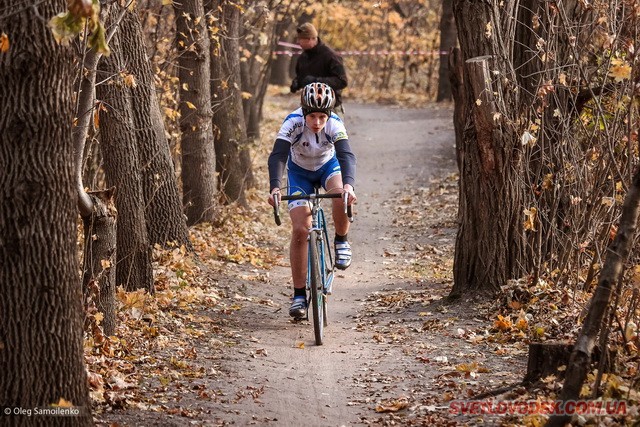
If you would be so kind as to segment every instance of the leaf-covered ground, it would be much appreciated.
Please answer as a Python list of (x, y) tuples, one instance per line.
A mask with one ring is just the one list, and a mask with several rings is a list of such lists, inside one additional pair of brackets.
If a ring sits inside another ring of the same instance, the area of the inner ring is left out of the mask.
[[(459, 414), (468, 402), (525, 402), (554, 400), (562, 381), (551, 375), (530, 388), (519, 385), (525, 374), (529, 342), (572, 338), (578, 329), (587, 298), (577, 292), (560, 290), (544, 281), (533, 286), (525, 282), (509, 282), (500, 298), (491, 299), (474, 296), (449, 302), (447, 296), (451, 286), (457, 210), (457, 175), (449, 173), (426, 181), (411, 179), (379, 208), (393, 213), (392, 236), (386, 238), (382, 262), (382, 284), (377, 291), (362, 295), (353, 324), (368, 352), (347, 386), (352, 391), (346, 405), (358, 412), (361, 425), (542, 425), (546, 416), (525, 414), (491, 416)], [(274, 266), (286, 266), (287, 233), (275, 233), (270, 210), (266, 209), (263, 190), (249, 194), (250, 210), (229, 207), (220, 211), (218, 223), (192, 229), (196, 257), (179, 248), (155, 253), (156, 296), (118, 292), (120, 324), (115, 338), (93, 334), (86, 342), (86, 353), (96, 421), (102, 425), (283, 425), (264, 408), (265, 382), (236, 379), (251, 361), (272, 359), (268, 346), (253, 335), (248, 323), (265, 314), (281, 314), (284, 287), (273, 287)], [(577, 417), (576, 425), (632, 425), (638, 397), (632, 381), (637, 378), (637, 348), (621, 361), (618, 373), (606, 375), (601, 385), (605, 397), (629, 401), (628, 416)], [(283, 114), (282, 105), (268, 104), (263, 134), (273, 136)], [(268, 136), (256, 149), (256, 171), (266, 183), (265, 158), (271, 146)], [(292, 343), (304, 351), (304, 341)], [(590, 387), (584, 387), (585, 397), (591, 393)]]
[[(388, 346), (388, 359), (404, 358), (408, 363), (423, 364), (426, 370), (436, 370), (438, 381), (425, 388), (420, 369), (411, 366), (404, 372), (387, 372), (383, 369), (389, 362), (382, 359), (376, 370), (382, 381), (376, 377), (377, 389), (396, 388), (393, 384), (401, 383), (405, 392), (386, 404), (393, 406), (392, 414), (376, 420), (383, 425), (398, 425), (463, 424), (516, 425), (539, 426), (544, 424), (548, 416), (538, 414), (490, 416), (486, 414), (475, 419), (454, 415), (471, 402), (496, 404), (501, 401), (531, 405), (555, 401), (562, 386), (562, 379), (550, 375), (533, 384), (523, 385), (529, 344), (535, 342), (572, 341), (578, 333), (588, 302), (588, 294), (574, 290), (561, 289), (541, 279), (535, 286), (523, 280), (508, 282), (499, 298), (490, 299), (474, 296), (450, 302), (446, 297), (452, 284), (453, 255), (455, 234), (455, 216), (457, 200), (457, 177), (453, 175), (431, 182), (428, 187), (412, 186), (416, 191), (410, 196), (399, 196), (389, 202), (396, 206), (398, 231), (403, 245), (385, 254), (399, 267), (395, 271), (403, 278), (413, 280), (413, 286), (373, 294), (359, 318), (359, 327), (374, 331), (371, 339)], [(618, 370), (603, 374), (600, 391), (595, 397), (592, 388), (596, 378), (595, 373), (590, 374), (582, 392), (583, 399), (624, 401), (626, 416), (579, 416), (574, 419), (575, 425), (636, 425), (638, 421), (638, 348), (630, 341), (627, 354), (619, 354), (616, 360)], [(399, 405), (405, 410), (401, 413), (396, 411)], [(450, 414), (442, 420), (443, 411)], [(621, 406), (610, 406), (617, 411)]]

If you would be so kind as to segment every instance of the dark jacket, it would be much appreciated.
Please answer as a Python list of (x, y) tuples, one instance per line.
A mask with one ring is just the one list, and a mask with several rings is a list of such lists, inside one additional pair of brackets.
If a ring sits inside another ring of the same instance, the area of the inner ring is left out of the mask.
[(341, 90), (347, 86), (347, 75), (341, 58), (335, 51), (325, 44), (318, 37), (318, 42), (316, 46), (303, 52), (298, 59), (295, 68), (296, 76), (293, 80), (291, 87), (291, 92), (295, 92), (311, 82), (318, 82), (328, 84), (336, 92), (336, 106), (342, 105)]

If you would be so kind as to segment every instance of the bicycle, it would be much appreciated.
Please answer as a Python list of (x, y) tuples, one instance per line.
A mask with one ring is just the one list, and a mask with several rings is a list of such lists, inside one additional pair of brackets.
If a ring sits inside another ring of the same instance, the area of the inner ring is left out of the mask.
[(308, 291), (306, 320), (309, 320), (308, 307), (312, 307), (315, 341), (316, 345), (322, 345), (324, 328), (328, 326), (327, 309), (327, 296), (332, 294), (332, 291), (335, 269), (332, 253), (330, 249), (327, 227), (323, 209), (320, 205), (320, 199), (343, 197), (346, 214), (350, 221), (353, 221), (351, 206), (347, 204), (348, 193), (320, 193), (320, 189), (316, 186), (314, 194), (303, 194), (278, 196), (274, 197), (274, 218), (277, 225), (281, 226), (281, 219), (279, 213), (279, 201), (306, 200), (311, 202), (312, 225), (308, 235), (308, 255), (306, 287)]

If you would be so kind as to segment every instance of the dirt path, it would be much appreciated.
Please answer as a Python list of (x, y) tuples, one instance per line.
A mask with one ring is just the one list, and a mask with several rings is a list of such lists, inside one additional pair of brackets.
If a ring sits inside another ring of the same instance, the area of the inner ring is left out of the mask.
[[(249, 212), (230, 205), (216, 226), (193, 227), (192, 234), (200, 261), (176, 249), (159, 257), (155, 270), (158, 293), (148, 299), (141, 293), (119, 293), (121, 322), (117, 336), (96, 342), (87, 351), (94, 417), (98, 426), (341, 426), (485, 426), (542, 425), (544, 417), (515, 411), (543, 396), (553, 397), (562, 384), (552, 376), (526, 388), (521, 385), (526, 366), (530, 330), (551, 323), (535, 317), (549, 306), (558, 307), (565, 293), (549, 294), (547, 284), (531, 295), (526, 315), (521, 302), (507, 289), (491, 302), (472, 294), (451, 302), (446, 298), (452, 286), (453, 253), (456, 230), (457, 184), (451, 111), (447, 108), (403, 109), (384, 105), (347, 105), (347, 126), (358, 163), (356, 220), (349, 236), (355, 252), (353, 266), (337, 276), (329, 307), (329, 321), (323, 346), (315, 346), (310, 322), (292, 322), (288, 316), (291, 288), (288, 260), (288, 219), (281, 229), (273, 225), (263, 195), (250, 195), (258, 208)], [(295, 103), (295, 96), (274, 96), (266, 126), (276, 127), (285, 103)], [(501, 412), (493, 403), (501, 401), (503, 414), (488, 415), (484, 409)], [(573, 314), (563, 318), (573, 324)]]
[(380, 106), (348, 105), (346, 119), (351, 141), (358, 157), (358, 197), (357, 217), (350, 234), (355, 253), (352, 267), (338, 276), (329, 308), (330, 325), (325, 330), (325, 345), (314, 346), (312, 325), (307, 322), (291, 323), (287, 314), (290, 292), (289, 271), (286, 266), (271, 272), (271, 284), (258, 289), (275, 303), (276, 307), (259, 307), (248, 317), (241, 333), (252, 337), (252, 343), (230, 368), (233, 385), (249, 385), (256, 395), (223, 408), (227, 415), (218, 412), (219, 421), (241, 425), (271, 423), (281, 426), (337, 426), (358, 424), (371, 415), (370, 405), (363, 405), (371, 397), (368, 382), (374, 362), (381, 352), (380, 346), (371, 339), (372, 331), (358, 327), (358, 316), (367, 296), (388, 286), (396, 286), (388, 278), (388, 266), (384, 255), (393, 245), (395, 230), (390, 226), (394, 216), (393, 210), (386, 201), (398, 190), (410, 193), (414, 190), (406, 187), (409, 177), (425, 182), (433, 175), (449, 173), (454, 169), (453, 132), (449, 110), (406, 110)]
[[(310, 322), (291, 322), (288, 315), (291, 291), (287, 252), (289, 231), (287, 223), (272, 230), (278, 236), (265, 245), (279, 244), (269, 252), (281, 256), (281, 264), (267, 271), (247, 264), (224, 263), (225, 279), (213, 273), (210, 282), (226, 301), (210, 310), (181, 312), (178, 305), (164, 319), (159, 337), (151, 339), (143, 357), (131, 357), (137, 365), (138, 391), (128, 396), (126, 387), (116, 395), (124, 402), (113, 402), (96, 417), (99, 425), (297, 426), (408, 425), (476, 425), (477, 419), (469, 421), (449, 414), (451, 399), (462, 399), (515, 381), (525, 362), (518, 350), (477, 338), (491, 321), (479, 309), (468, 311), (469, 303), (450, 305), (442, 303), (451, 286), (452, 255), (455, 234), (456, 180), (444, 178), (455, 172), (454, 139), (451, 112), (448, 108), (404, 109), (388, 106), (347, 104), (347, 126), (358, 163), (356, 220), (349, 235), (355, 252), (353, 266), (337, 276), (329, 306), (329, 325), (325, 330), (325, 345), (315, 346)], [(284, 97), (276, 102), (289, 102)]]

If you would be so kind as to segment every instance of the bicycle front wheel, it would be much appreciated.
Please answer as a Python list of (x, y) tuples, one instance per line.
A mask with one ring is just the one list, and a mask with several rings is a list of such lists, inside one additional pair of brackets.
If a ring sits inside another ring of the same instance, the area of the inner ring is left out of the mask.
[(309, 274), (310, 280), (310, 303), (312, 307), (315, 341), (316, 345), (322, 345), (323, 341), (324, 315), (324, 300), (325, 296), (323, 291), (322, 274), (322, 267), (320, 254), (321, 244), (316, 233), (312, 232), (310, 236), (309, 249), (310, 270)]

